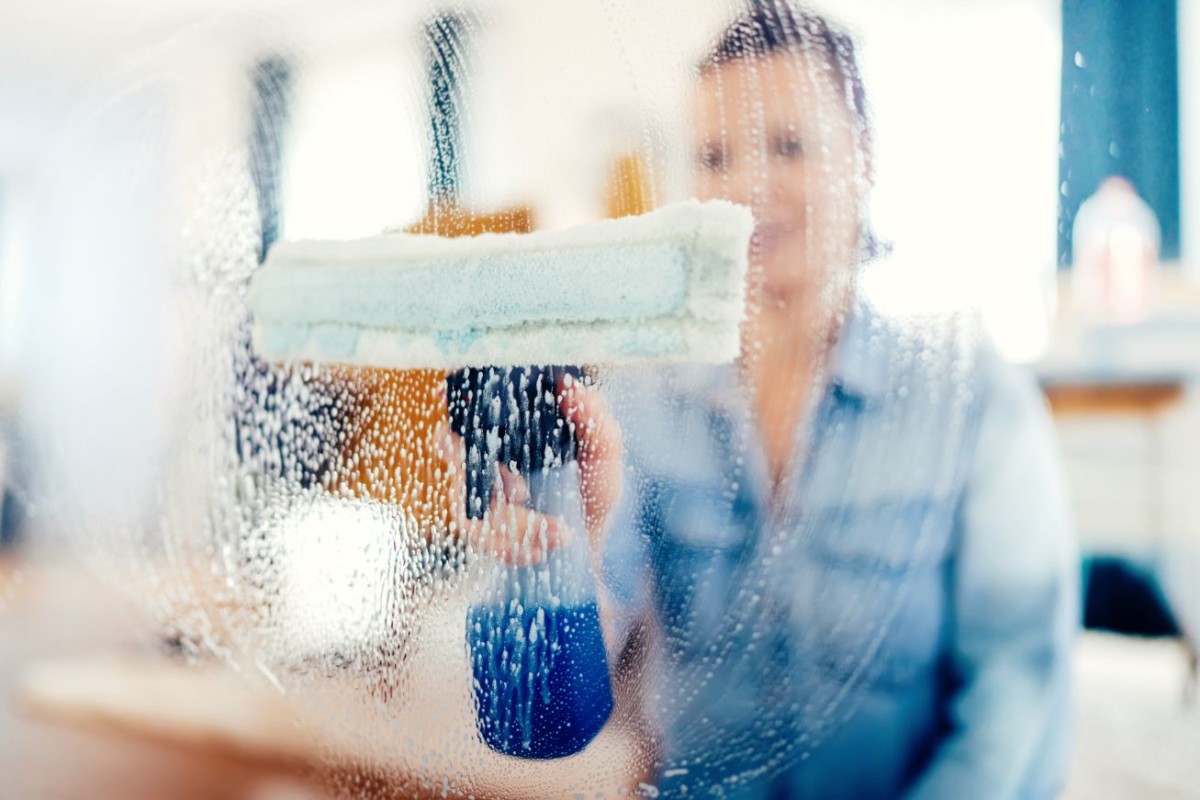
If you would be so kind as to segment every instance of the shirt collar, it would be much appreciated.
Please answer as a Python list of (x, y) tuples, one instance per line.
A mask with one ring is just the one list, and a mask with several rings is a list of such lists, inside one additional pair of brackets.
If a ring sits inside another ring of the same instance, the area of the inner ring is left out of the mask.
[(845, 322), (831, 361), (830, 385), (844, 396), (870, 403), (882, 400), (887, 390), (887, 373), (889, 357), (886, 346), (886, 337), (881, 335), (881, 321), (877, 314), (862, 300), (855, 302)]
[[(889, 354), (887, 345), (889, 341), (882, 319), (865, 301), (856, 300), (848, 313), (832, 356), (828, 385), (842, 397), (869, 405), (883, 400), (887, 394)], [(718, 410), (730, 411), (744, 401), (744, 394), (738, 387), (736, 366), (726, 363), (715, 369), (688, 370), (677, 375), (676, 389), (682, 396), (703, 397), (710, 406)]]

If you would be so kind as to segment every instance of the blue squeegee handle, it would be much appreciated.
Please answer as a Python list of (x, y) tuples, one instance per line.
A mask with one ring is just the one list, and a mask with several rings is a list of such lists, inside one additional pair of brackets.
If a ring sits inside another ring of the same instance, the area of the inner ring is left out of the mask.
[(534, 478), (548, 467), (553, 470), (575, 459), (576, 441), (572, 430), (558, 408), (558, 385), (566, 374), (583, 381), (583, 370), (575, 366), (471, 367), (448, 375), (446, 395), (451, 428), (463, 438), (466, 448), (466, 514), (469, 519), (482, 519), (491, 501), (497, 464), (513, 467), (530, 482), (530, 507), (544, 513), (558, 513), (554, 499), (537, 490), (544, 482)]

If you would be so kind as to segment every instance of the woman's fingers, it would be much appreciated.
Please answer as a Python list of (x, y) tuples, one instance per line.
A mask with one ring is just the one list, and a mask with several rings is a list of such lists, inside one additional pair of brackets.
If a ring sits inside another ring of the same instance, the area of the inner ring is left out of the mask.
[(500, 480), (500, 487), (505, 501), (510, 504), (517, 505), (522, 505), (527, 502), (529, 495), (528, 484), (523, 476), (503, 465), (499, 468)]
[[(445, 461), (454, 523), (471, 545), (510, 563), (531, 564), (544, 559), (547, 553), (569, 541), (570, 532), (561, 519), (536, 512), (526, 507), (530, 491), (524, 477), (504, 466), (489, 465), (497, 471), (492, 498), (482, 519), (470, 519), (465, 513), (467, 494), (465, 474), (467, 453), (464, 440), (443, 423), (436, 435), (438, 455)], [(599, 550), (608, 519), (620, 498), (623, 479), (622, 470), (623, 448), (620, 429), (602, 396), (567, 374), (558, 383), (559, 410), (575, 433), (584, 517), (594, 552)]]
[(497, 493), (491, 507), (485, 517), (475, 529), (475, 546), (511, 564), (522, 565), (536, 564), (544, 560), (548, 553), (566, 544), (569, 540), (569, 529), (559, 518), (536, 512), (523, 506), (502, 501)]
[(442, 424), (436, 433), (436, 451), (446, 464), (450, 500), (453, 510), (453, 523), (469, 546), (512, 564), (527, 565), (539, 563), (551, 551), (567, 543), (570, 535), (566, 525), (558, 518), (533, 511), (524, 505), (529, 495), (527, 483), (523, 477), (503, 466), (491, 465), (497, 472), (492, 499), (482, 519), (469, 518), (466, 513), (466, 447), (462, 437), (452, 432), (448, 425)]
[(577, 444), (577, 456), (580, 467), (581, 488), (586, 522), (594, 547), (599, 547), (609, 516), (619, 500), (622, 489), (622, 470), (623, 448), (620, 428), (600, 393), (583, 385), (579, 380), (567, 374), (559, 383), (559, 408), (565, 419), (573, 426)]

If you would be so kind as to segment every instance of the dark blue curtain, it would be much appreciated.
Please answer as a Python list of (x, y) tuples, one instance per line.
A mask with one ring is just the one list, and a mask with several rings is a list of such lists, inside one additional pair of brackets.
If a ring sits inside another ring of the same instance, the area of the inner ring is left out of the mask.
[(291, 71), (286, 61), (278, 57), (270, 57), (257, 63), (252, 74), (254, 93), (253, 98), (250, 155), (252, 177), (256, 191), (262, 231), (259, 261), (265, 259), (268, 249), (280, 235), (281, 215), (281, 181), (285, 128), (288, 118), (291, 93)]
[(432, 201), (441, 202), (457, 200), (461, 187), (461, 169), (460, 158), (462, 131), (461, 112), (464, 105), (463, 90), (464, 62), (466, 54), (467, 28), (463, 17), (450, 13), (435, 18), (424, 28), (428, 48), (430, 101), (430, 145), (429, 194)]
[(1180, 163), (1179, 154), (1177, 0), (1064, 0), (1058, 262), (1065, 266), (1070, 262), (1072, 225), (1079, 207), (1109, 174), (1128, 178), (1157, 214), (1163, 230), (1163, 258), (1178, 258), (1180, 237)]
[[(336, 444), (340, 416), (338, 412), (339, 390), (320, 381), (307, 381), (294, 371), (265, 363), (252, 353), (248, 334), (237, 346), (238, 384), (234, 423), (238, 451), (243, 460), (253, 460), (259, 470), (290, 480), (305, 488), (315, 486), (330, 469), (337, 455)], [(273, 55), (256, 63), (251, 74), (253, 89), (250, 137), (250, 169), (256, 193), (261, 226), (260, 264), (282, 232), (282, 178), (284, 169), (286, 137), (292, 97), (292, 72), (287, 60)], [(278, 430), (265, 429), (268, 419), (279, 422)]]

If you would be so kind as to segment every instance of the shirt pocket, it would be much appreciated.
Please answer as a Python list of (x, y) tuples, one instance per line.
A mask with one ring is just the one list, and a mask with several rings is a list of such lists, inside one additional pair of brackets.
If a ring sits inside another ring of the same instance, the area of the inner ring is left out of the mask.
[(939, 655), (947, 620), (947, 584), (945, 566), (950, 552), (953, 529), (953, 504), (933, 498), (906, 499), (834, 508), (815, 516), (810, 540), (813, 565), (808, 585), (797, 590), (802, 600), (794, 611), (794, 623), (802, 627), (802, 636), (825, 674), (844, 681), (855, 674), (870, 685), (903, 686), (931, 669)]
[(718, 489), (694, 485), (676, 486), (659, 493), (651, 527), (658, 599), (667, 638), (673, 642), (678, 655), (685, 656), (701, 652), (726, 632), (731, 607), (750, 541), (750, 526), (745, 509)]
[(952, 500), (930, 497), (883, 500), (861, 505), (846, 505), (823, 509), (809, 518), (811, 548), (817, 559), (833, 569), (864, 572), (881, 576), (901, 576), (911, 571), (936, 567), (944, 561), (950, 549), (954, 508)]

